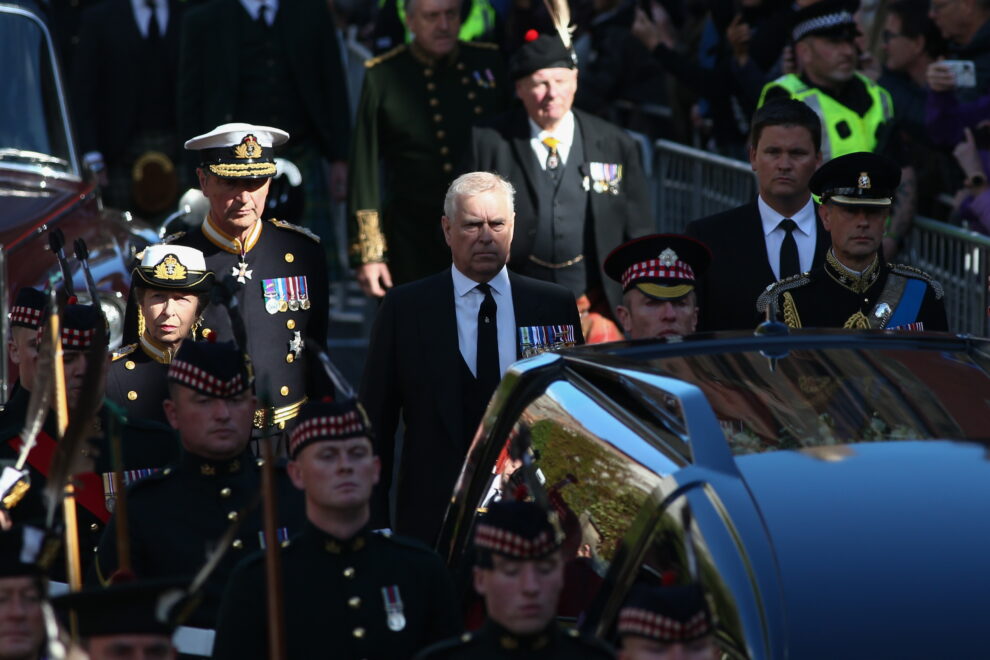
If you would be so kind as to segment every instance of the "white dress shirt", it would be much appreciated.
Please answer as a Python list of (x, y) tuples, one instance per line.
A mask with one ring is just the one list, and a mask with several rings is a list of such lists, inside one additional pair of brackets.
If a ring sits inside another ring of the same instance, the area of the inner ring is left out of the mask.
[[(477, 371), (478, 314), (485, 296), (477, 287), (478, 283), (462, 274), (453, 264), (451, 270), (453, 281), (458, 340), (460, 352), (467, 366), (476, 378)], [(500, 272), (488, 282), (496, 305), (496, 318), (499, 355), (500, 377), (504, 375), (509, 366), (516, 361), (517, 350), (514, 308), (507, 268), (504, 265)]]
[[(152, 11), (148, 4), (147, 0), (132, 0), (132, 6), (136, 22), (139, 30), (143, 38), (147, 38), (148, 34)], [(164, 36), (167, 29), (169, 17), (169, 9), (167, 0), (151, 0), (155, 6), (156, 18), (158, 23), (160, 36)]]
[(549, 148), (541, 141), (546, 137), (550, 136), (559, 140), (557, 151), (562, 165), (566, 164), (568, 155), (573, 142), (575, 123), (573, 112), (569, 111), (561, 121), (556, 131), (552, 132), (543, 130), (530, 118), (528, 119), (531, 133), (531, 147), (542, 169), (546, 170), (546, 161), (549, 154)]
[[(798, 251), (801, 272), (807, 272), (814, 266), (813, 262), (815, 249), (815, 244), (817, 239), (815, 209), (813, 199), (809, 198), (808, 203), (791, 218), (798, 227), (792, 232), (795, 239)], [(785, 217), (774, 210), (759, 196), (758, 205), (762, 222), (768, 258), (772, 270), (776, 279), (780, 280), (780, 250), (787, 232), (778, 226)]]
[(265, 21), (269, 26), (273, 25), (279, 5), (279, 0), (240, 0), (241, 4), (253, 20), (257, 20), (259, 15), (262, 4), (267, 7)]

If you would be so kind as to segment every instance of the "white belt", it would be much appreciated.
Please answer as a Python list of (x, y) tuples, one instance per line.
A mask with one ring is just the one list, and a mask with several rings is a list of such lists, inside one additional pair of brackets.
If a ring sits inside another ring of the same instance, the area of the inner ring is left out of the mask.
[(172, 638), (173, 644), (179, 652), (184, 654), (205, 657), (211, 657), (215, 638), (215, 631), (211, 629), (196, 628), (184, 626), (180, 626), (175, 631)]

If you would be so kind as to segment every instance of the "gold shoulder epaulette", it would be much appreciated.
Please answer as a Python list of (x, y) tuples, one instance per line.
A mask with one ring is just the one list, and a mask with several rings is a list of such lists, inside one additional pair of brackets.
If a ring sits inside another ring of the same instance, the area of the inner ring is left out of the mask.
[(394, 57), (407, 49), (407, 44), (400, 44), (392, 49), (372, 58), (369, 59), (364, 62), (364, 66), (369, 69), (381, 63)]
[(298, 232), (310, 238), (318, 243), (321, 241), (320, 237), (308, 229), (304, 227), (280, 220), (274, 219), (268, 219), (272, 224), (278, 227)]
[(498, 50), (499, 47), (498, 44), (491, 42), (477, 41), (464, 41), (460, 44), (475, 47), (492, 50)]
[(944, 294), (944, 290), (940, 282), (932, 278), (932, 276), (926, 272), (915, 267), (902, 264), (889, 264), (891, 272), (906, 277), (911, 277), (917, 279), (923, 279), (932, 287), (937, 299), (941, 299)]
[(758, 298), (757, 303), (757, 309), (760, 314), (764, 313), (769, 305), (785, 292), (790, 290), (807, 284), (811, 281), (808, 272), (804, 272), (784, 279), (768, 285)]
[(112, 357), (112, 361), (116, 361), (131, 354), (137, 349), (138, 345), (137, 343), (133, 343), (126, 346), (121, 346), (118, 350), (113, 352)]

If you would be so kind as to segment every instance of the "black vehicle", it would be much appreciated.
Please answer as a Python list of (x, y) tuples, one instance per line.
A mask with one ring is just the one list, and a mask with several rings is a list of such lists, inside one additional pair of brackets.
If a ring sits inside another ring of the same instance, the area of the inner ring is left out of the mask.
[(774, 338), (735, 334), (703, 335), (676, 342), (632, 342), (593, 346), (535, 357), (515, 364), (496, 393), (470, 451), (437, 546), (455, 571), (464, 575), (463, 593), (471, 599), (466, 569), (473, 521), (490, 499), (523, 482), (556, 511), (565, 535), (566, 582), (559, 615), (610, 640), (620, 605), (635, 581), (700, 581), (717, 617), (717, 639), (724, 654), (736, 658), (929, 658), (979, 655), (984, 644), (981, 624), (990, 580), (982, 565), (990, 550), (990, 526), (986, 509), (990, 494), (990, 341), (930, 333), (799, 331)]

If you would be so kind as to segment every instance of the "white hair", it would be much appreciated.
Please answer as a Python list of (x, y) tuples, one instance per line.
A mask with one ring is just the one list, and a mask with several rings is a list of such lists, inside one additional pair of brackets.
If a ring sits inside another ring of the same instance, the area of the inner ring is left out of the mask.
[(464, 174), (455, 179), (449, 187), (444, 200), (444, 215), (452, 221), (456, 216), (459, 199), (463, 197), (468, 197), (492, 191), (505, 197), (508, 203), (510, 211), (514, 211), (514, 200), (515, 190), (511, 183), (497, 174), (490, 172), (479, 171)]

